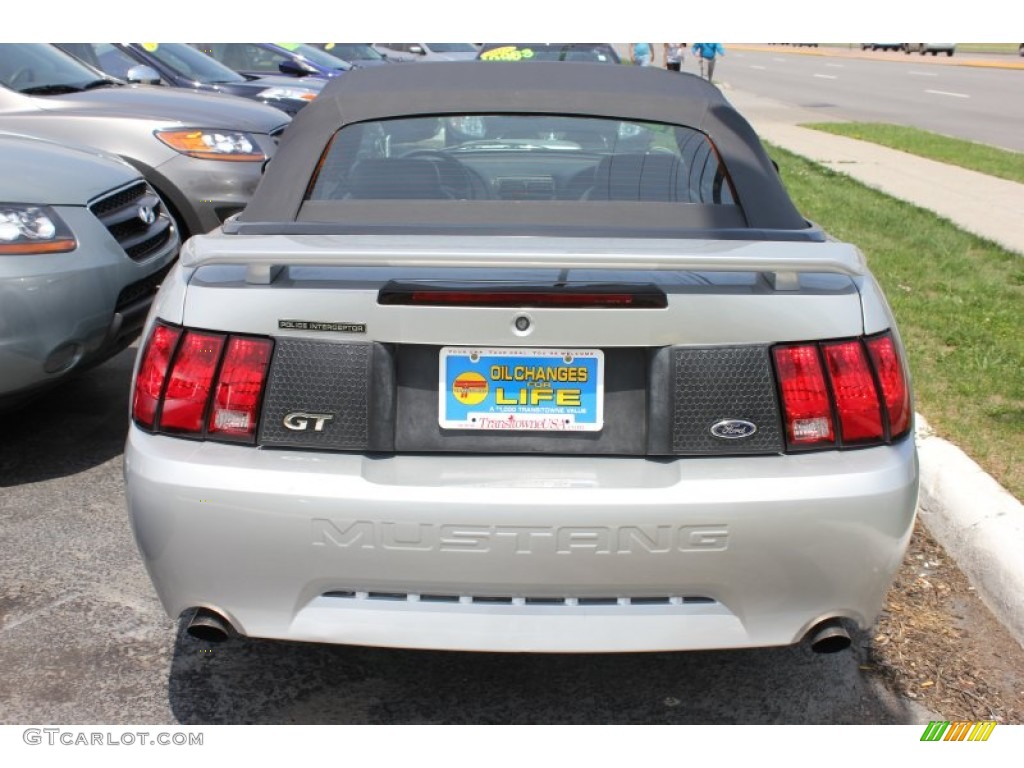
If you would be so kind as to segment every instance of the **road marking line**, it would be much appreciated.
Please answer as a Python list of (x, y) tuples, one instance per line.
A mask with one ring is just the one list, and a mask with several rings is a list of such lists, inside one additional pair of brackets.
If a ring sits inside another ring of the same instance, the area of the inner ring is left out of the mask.
[(834, 80), (838, 79), (838, 76), (832, 75), (821, 74), (815, 73), (812, 77), (823, 79), (827, 79)]
[(930, 94), (947, 96), (959, 98), (969, 98), (971, 97), (967, 94), (926, 89), (925, 92)]
[(760, 70), (766, 70), (766, 66), (756, 65), (751, 65), (751, 69)]
[(837, 68), (843, 68), (844, 66), (845, 65), (834, 63), (828, 63), (827, 62), (826, 67)]
[(910, 71), (908, 74), (912, 76), (937, 77), (937, 73), (931, 72)]

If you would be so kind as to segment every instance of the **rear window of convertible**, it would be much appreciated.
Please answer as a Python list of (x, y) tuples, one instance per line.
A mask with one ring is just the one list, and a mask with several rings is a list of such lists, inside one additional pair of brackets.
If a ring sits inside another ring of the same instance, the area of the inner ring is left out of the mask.
[(323, 156), (305, 198), (310, 201), (364, 200), (523, 200), (651, 202), (731, 206), (736, 202), (727, 172), (705, 133), (686, 127), (616, 119), (553, 115), (470, 114), (382, 120), (347, 125), (336, 133)]

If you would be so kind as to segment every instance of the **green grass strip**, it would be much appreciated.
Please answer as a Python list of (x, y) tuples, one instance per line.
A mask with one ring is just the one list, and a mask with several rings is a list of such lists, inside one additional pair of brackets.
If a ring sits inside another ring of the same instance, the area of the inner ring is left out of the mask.
[(942, 135), (906, 126), (878, 123), (805, 123), (804, 127), (882, 145), (900, 151), (1019, 183), (1024, 183), (1024, 154)]
[(1019, 55), (1019, 43), (957, 43), (956, 46), (957, 53), (991, 53)]
[(786, 185), (802, 213), (839, 239), (856, 244), (865, 254), (890, 303), (908, 353), (917, 399), (916, 406), (940, 435), (958, 445), (1016, 497), (1024, 500), (1024, 257), (964, 231), (932, 213), (869, 188), (850, 178), (776, 147), (769, 147)]

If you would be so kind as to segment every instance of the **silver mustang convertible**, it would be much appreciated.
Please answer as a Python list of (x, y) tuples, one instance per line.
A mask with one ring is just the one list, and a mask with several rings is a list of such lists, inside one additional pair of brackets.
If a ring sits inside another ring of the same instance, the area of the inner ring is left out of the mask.
[(528, 652), (654, 651), (808, 644), (825, 652), (847, 647), (853, 627), (870, 627), (904, 553), (914, 519), (918, 483), (911, 391), (901, 343), (882, 293), (855, 246), (833, 241), (798, 213), (753, 130), (713, 86), (694, 77), (647, 69), (583, 64), (478, 62), (353, 71), (332, 83), (292, 123), (247, 209), (217, 231), (190, 239), (150, 313), (135, 375), (125, 467), (130, 515), (141, 553), (168, 614), (189, 613), (188, 633), (209, 640), (230, 635), (393, 647)]

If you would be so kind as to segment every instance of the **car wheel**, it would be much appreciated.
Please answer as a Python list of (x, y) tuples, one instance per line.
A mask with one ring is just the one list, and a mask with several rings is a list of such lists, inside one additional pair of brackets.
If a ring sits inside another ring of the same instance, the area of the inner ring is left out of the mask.
[(948, 57), (952, 57), (954, 52), (952, 51), (954, 50), (949, 50), (946, 52), (947, 56)]

